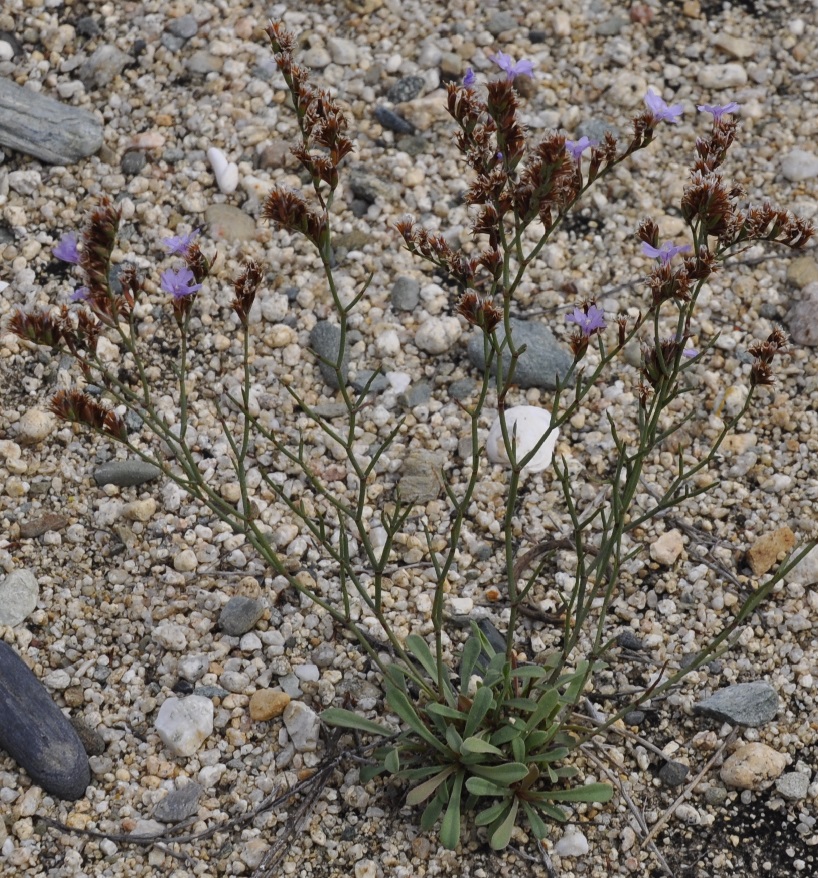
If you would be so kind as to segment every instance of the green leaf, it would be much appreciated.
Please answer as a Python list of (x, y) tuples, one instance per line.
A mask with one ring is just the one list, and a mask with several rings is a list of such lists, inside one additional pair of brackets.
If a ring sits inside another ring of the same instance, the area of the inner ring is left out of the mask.
[(516, 762), (523, 763), (526, 759), (526, 747), (522, 737), (516, 737), (510, 741), (512, 754)]
[(466, 787), (469, 792), (477, 796), (498, 796), (503, 797), (509, 795), (510, 791), (508, 787), (499, 786), (483, 778), (473, 776), (466, 779)]
[(564, 691), (562, 697), (563, 702), (572, 705), (576, 704), (586, 682), (590, 666), (588, 661), (584, 660), (578, 663), (577, 671), (569, 679), (568, 685)]
[(436, 702), (426, 704), (424, 708), (427, 713), (436, 715), (445, 718), (464, 721), (467, 719), (467, 715), (464, 713), (448, 706), (440, 704)]
[(412, 768), (405, 768), (401, 770), (400, 774), (402, 778), (410, 780), (415, 780), (430, 776), (440, 771), (440, 765), (425, 766)]
[(507, 743), (521, 734), (521, 730), (511, 725), (506, 725), (495, 732), (491, 737), (491, 742), (498, 746)]
[(526, 665), (513, 669), (511, 675), (512, 677), (522, 679), (539, 679), (544, 677), (548, 674), (542, 666), (534, 665)]
[(469, 711), (468, 716), (464, 730), (464, 738), (473, 735), (488, 712), (491, 708), (493, 701), (493, 693), (489, 687), (482, 685), (476, 691), (473, 702)]
[(530, 758), (530, 761), (540, 763), (548, 763), (560, 761), (568, 756), (570, 752), (568, 748), (562, 747), (553, 749)]
[(499, 749), (484, 739), (474, 736), (463, 739), (460, 749), (461, 754), (483, 754), (490, 753), (501, 757), (505, 754)]
[(375, 764), (365, 765), (360, 768), (359, 775), (361, 782), (366, 783), (383, 773), (387, 770), (385, 764)]
[(376, 722), (365, 718), (351, 711), (340, 708), (328, 708), (322, 712), (320, 716), (321, 720), (329, 725), (353, 729), (380, 736), (391, 735), (390, 730)]
[(535, 809), (531, 807), (528, 803), (524, 801), (523, 806), (524, 810), (533, 834), (540, 840), (546, 838), (549, 834), (549, 828), (538, 814)]
[(501, 765), (492, 766), (480, 765), (474, 765), (469, 767), (472, 774), (486, 779), (503, 786), (508, 786), (524, 778), (528, 773), (528, 769), (526, 765), (519, 763), (512, 762)]
[(438, 819), (443, 809), (445, 802), (443, 798), (436, 796), (429, 803), (424, 810), (420, 822), (420, 829), (427, 831), (432, 828)]
[(579, 773), (579, 769), (572, 765), (565, 765), (567, 766), (562, 766), (554, 770), (555, 776), (560, 779), (570, 779), (577, 776)]
[(410, 702), (406, 693), (387, 683), (386, 689), (387, 693), (387, 702), (392, 710), (423, 740), (443, 754), (447, 754), (447, 748), (423, 723)]
[(487, 826), (500, 818), (508, 807), (508, 798), (502, 800), (478, 813), (474, 819), (475, 826)]
[(544, 721), (548, 720), (549, 724), (560, 708), (560, 695), (558, 689), (549, 689), (542, 695), (537, 704), (536, 708), (528, 719), (526, 725), (527, 731), (532, 731), (540, 726)]
[(442, 845), (449, 850), (455, 850), (460, 839), (461, 825), (461, 796), (464, 779), (464, 773), (461, 769), (456, 776), (446, 812), (441, 823), (440, 838)]
[(500, 850), (506, 847), (510, 843), (511, 836), (516, 820), (519, 804), (518, 800), (515, 798), (512, 803), (508, 813), (499, 825), (491, 835), (490, 840), (490, 846), (495, 850)]
[(457, 770), (457, 766), (449, 765), (435, 775), (433, 777), (413, 788), (408, 792), (406, 800), (407, 805), (414, 806), (419, 804), (424, 801), (436, 791), (441, 784)]
[(445, 734), (446, 740), (449, 747), (455, 753), (460, 753), (463, 742), (463, 739), (454, 726), (450, 725), (446, 727)]
[(400, 756), (398, 748), (394, 748), (389, 751), (384, 760), (384, 768), (392, 774), (397, 774), (400, 769)]
[(437, 662), (425, 640), (417, 634), (410, 634), (406, 639), (405, 644), (407, 652), (411, 654), (422, 666), (432, 680), (436, 682), (438, 678), (438, 667)]
[(509, 698), (502, 702), (503, 706), (523, 711), (530, 712), (534, 711), (537, 707), (537, 702), (530, 698)]
[(467, 694), (470, 680), (476, 666), (482, 647), (479, 639), (472, 634), (467, 640), (463, 647), (461, 661), (461, 693)]
[(576, 802), (598, 802), (603, 803), (609, 801), (612, 797), (613, 793), (613, 789), (611, 785), (607, 783), (594, 783), (590, 784), (582, 785), (569, 790), (554, 790), (544, 791), (545, 797), (553, 801)]

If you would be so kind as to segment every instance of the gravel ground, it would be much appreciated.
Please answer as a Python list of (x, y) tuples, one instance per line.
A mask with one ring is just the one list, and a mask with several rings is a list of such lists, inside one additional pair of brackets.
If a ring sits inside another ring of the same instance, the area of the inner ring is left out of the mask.
[[(313, 406), (337, 402), (310, 350), (310, 333), (332, 311), (315, 262), (301, 244), (256, 220), (272, 183), (301, 187), (297, 165), (285, 150), (295, 128), (262, 27), (279, 16), (298, 34), (317, 81), (333, 87), (348, 110), (356, 148), (336, 211), (338, 278), (345, 296), (371, 272), (375, 278), (352, 323), (350, 376), (381, 367), (389, 379), (362, 420), (362, 449), (406, 419), (382, 473), (389, 491), (409, 451), (437, 453), (455, 486), (468, 474), (461, 455), (466, 426), (456, 398), (468, 396), (477, 375), (466, 354), (467, 327), (452, 317), (452, 290), (400, 248), (391, 225), (407, 211), (454, 242), (468, 241), (465, 172), (454, 153), (441, 83), (473, 69), (484, 82), (497, 49), (535, 61), (534, 79), (522, 82), (524, 120), (533, 136), (558, 127), (574, 138), (612, 128), (625, 136), (648, 86), (686, 107), (682, 121), (605, 182), (552, 240), (519, 292), (518, 316), (546, 323), (565, 342), (564, 308), (591, 294), (607, 312), (640, 308), (649, 267), (632, 232), (651, 213), (668, 239), (684, 232), (677, 208), (696, 136), (707, 129), (694, 104), (741, 102), (741, 130), (725, 173), (755, 201), (766, 196), (806, 218), (818, 219), (817, 5), (813, 2), (651, 2), (627, 7), (611, 2), (489, 4), (370, 0), (273, 6), (251, 2), (72, 2), (6, 0), (0, 13), (0, 76), (94, 113), (105, 126), (99, 153), (63, 167), (6, 150), (0, 168), (0, 320), (17, 304), (67, 303), (75, 282), (50, 249), (102, 193), (119, 199), (124, 224), (117, 259), (134, 263), (154, 280), (142, 327), (153, 342), (152, 376), (163, 412), (176, 406), (168, 366), (179, 342), (155, 278), (168, 264), (160, 239), (209, 223), (202, 249), (219, 257), (199, 302), (191, 396), (194, 406), (236, 385), (240, 349), (229, 310), (230, 282), (248, 255), (268, 266), (268, 286), (254, 316), (255, 403), (274, 427), (310, 432), (281, 383), (290, 383)], [(170, 483), (99, 487), (93, 473), (122, 454), (113, 444), (93, 441), (45, 415), (49, 395), (68, 381), (67, 367), (0, 333), (0, 479), (0, 567), (36, 574), (36, 607), (22, 623), (0, 629), (65, 709), (94, 733), (93, 780), (82, 800), (61, 803), (42, 793), (10, 759), (0, 758), (0, 875), (42, 876), (250, 875), (257, 872), (299, 803), (249, 813), (324, 763), (327, 741), (310, 742), (311, 711), (345, 700), (373, 717), (384, 714), (376, 674), (326, 615), (298, 602), (241, 541)], [(760, 538), (790, 528), (799, 542), (815, 537), (818, 370), (809, 342), (818, 343), (815, 257), (753, 247), (714, 277), (702, 297), (696, 336), (721, 335), (695, 370), (694, 418), (646, 469), (646, 482), (662, 483), (678, 449), (701, 454), (748, 384), (747, 345), (782, 321), (796, 337), (789, 359), (704, 478), (720, 483), (677, 515), (633, 535), (647, 549), (628, 571), (610, 621), (639, 640), (640, 650), (619, 650), (594, 686), (601, 697), (647, 682), (667, 659), (676, 663), (715, 633), (757, 580), (744, 555)], [(678, 877), (818, 874), (815, 831), (818, 641), (813, 634), (818, 605), (813, 566), (793, 574), (744, 630), (739, 648), (690, 677), (681, 690), (645, 709), (582, 765), (586, 777), (612, 770), (650, 829), (681, 792), (657, 775), (666, 757), (690, 767), (690, 780), (716, 755), (714, 764), (654, 838), (658, 849)], [(638, 825), (623, 795), (602, 810), (579, 808), (567, 840), (558, 829), (545, 857), (523, 833), (499, 856), (468, 827), (458, 853), (444, 852), (388, 786), (359, 784), (354, 761), (338, 761), (272, 873), (302, 877), (663, 875), (656, 854), (640, 847)], [(481, 486), (450, 585), (454, 609), (504, 624), (494, 585), (505, 472), (497, 466)], [(559, 439), (585, 503), (611, 467), (613, 445), (606, 416), (631, 431), (636, 370), (623, 361)], [(396, 548), (391, 612), (398, 631), (428, 633), (432, 577), (418, 516)], [(717, 688), (766, 679), (780, 695), (779, 712), (763, 726), (738, 730), (692, 712), (693, 704)], [(214, 705), (214, 730), (192, 755), (173, 755), (155, 731), (161, 704), (194, 688)], [(255, 497), (287, 562), (332, 594), (334, 569), (260, 488)], [(196, 836), (237, 817), (236, 825), (183, 844), (136, 846), (121, 837), (164, 828), (153, 808), (189, 780), (203, 788), (182, 833)], [(565, 523), (552, 473), (527, 478), (518, 527), (528, 544), (553, 536)], [(778, 780), (743, 789), (723, 783), (723, 758), (753, 742), (766, 744), (781, 761)], [(216, 419), (203, 413), (195, 424), (202, 453), (227, 499), (236, 494)], [(292, 698), (289, 719), (258, 720), (251, 699), (272, 689)], [(220, 193), (205, 153), (215, 146), (238, 166), (238, 189)], [(347, 473), (331, 448), (318, 444), (312, 457), (317, 471), (343, 491)], [(572, 562), (566, 553), (533, 600), (540, 610), (552, 608)], [(246, 628), (229, 629), (220, 614), (237, 595), (264, 612)], [(547, 624), (526, 618), (520, 648), (534, 657), (553, 641)], [(445, 502), (430, 498), (420, 510), (438, 542), (449, 532)], [(511, 403), (550, 406), (550, 392), (536, 387), (513, 392)], [(789, 773), (809, 776), (796, 793), (781, 782)], [(401, 132), (395, 119), (374, 108), (389, 108), (410, 124)], [(296, 474), (287, 472), (294, 494), (304, 493)], [(72, 828), (57, 832), (44, 817)]]

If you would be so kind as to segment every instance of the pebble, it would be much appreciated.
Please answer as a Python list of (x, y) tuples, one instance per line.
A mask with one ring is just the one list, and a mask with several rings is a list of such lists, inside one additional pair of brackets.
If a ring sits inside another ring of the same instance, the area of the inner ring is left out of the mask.
[(52, 531), (58, 531), (64, 528), (69, 524), (69, 520), (66, 516), (55, 513), (47, 513), (42, 516), (20, 523), (20, 537), (26, 539), (35, 538)]
[(40, 443), (49, 436), (55, 426), (55, 417), (50, 413), (34, 407), (26, 411), (20, 419), (17, 425), (19, 443), (23, 445), (32, 445)]
[(409, 451), (401, 466), (398, 488), (402, 501), (406, 503), (421, 504), (437, 499), (442, 489), (442, 468), (445, 462), (445, 456), (437, 452), (432, 452), (421, 449)]
[(255, 691), (250, 699), (249, 708), (251, 719), (257, 722), (265, 722), (280, 716), (291, 702), (291, 697), (287, 693), (271, 689), (263, 689)]
[(179, 572), (192, 572), (197, 568), (198, 562), (195, 553), (192, 549), (184, 549), (177, 554), (173, 561), (174, 569)]
[(199, 680), (207, 671), (211, 662), (206, 655), (190, 655), (180, 658), (177, 664), (177, 672), (183, 679), (192, 682)]
[(125, 504), (122, 511), (124, 516), (127, 520), (145, 523), (149, 521), (155, 514), (157, 510), (157, 503), (155, 499), (151, 498), (140, 500), (136, 500)]
[(157, 478), (161, 475), (161, 470), (155, 466), (139, 459), (130, 459), (111, 462), (99, 467), (93, 472), (93, 478), (99, 486), (112, 485), (122, 487), (137, 486)]
[(784, 177), (791, 182), (800, 182), (818, 176), (818, 155), (803, 149), (794, 149), (781, 158), (781, 170)]
[(390, 385), (389, 381), (383, 373), (376, 373), (371, 370), (361, 370), (351, 382), (352, 386), (357, 392), (362, 392), (369, 384), (368, 393), (379, 393), (385, 391)]
[(98, 47), (83, 65), (79, 68), (79, 77), (88, 90), (107, 88), (124, 69), (129, 64), (135, 60), (129, 55), (121, 51), (115, 46), (106, 44)]
[[(518, 349), (525, 344), (526, 350), (519, 356), (514, 375), (514, 383), (524, 388), (537, 387), (553, 391), (556, 387), (556, 376), (563, 380), (573, 361), (572, 354), (561, 346), (549, 328), (542, 323), (511, 318), (510, 322), (513, 341)], [(483, 337), (482, 331), (473, 335), (468, 344), (468, 352), (471, 362), (483, 372), (485, 368)], [(502, 352), (503, 373), (507, 375), (511, 357), (507, 346)], [(495, 332), (498, 345), (505, 339), (505, 330), (501, 325)], [(492, 374), (495, 374), (496, 364), (492, 365)]]
[(449, 350), (458, 340), (463, 332), (459, 318), (452, 316), (437, 317), (433, 317), (428, 319), (420, 325), (415, 335), (415, 344), (418, 349), (430, 354), (441, 354)]
[(327, 39), (327, 47), (333, 63), (343, 66), (349, 66), (354, 64), (359, 60), (360, 52), (355, 43), (351, 40), (342, 37), (332, 36)]
[(803, 287), (800, 300), (791, 307), (786, 316), (785, 320), (793, 342), (799, 345), (810, 347), (818, 346), (818, 282), (812, 282)]
[(21, 195), (28, 196), (34, 195), (40, 188), (42, 184), (42, 178), (39, 172), (32, 170), (21, 170), (9, 173), (6, 179), (11, 190)]
[(178, 823), (197, 813), (199, 801), (204, 793), (203, 788), (195, 782), (190, 780), (184, 785), (173, 790), (163, 799), (156, 804), (152, 815), (153, 819), (166, 823)]
[(747, 39), (722, 32), (718, 32), (713, 37), (712, 44), (721, 49), (727, 54), (740, 60), (752, 58), (758, 53), (758, 47), (754, 43)]
[(799, 583), (805, 585), (818, 581), (818, 546), (816, 546), (805, 555), (785, 576), (785, 580), (788, 584), (795, 583)]
[(705, 65), (701, 68), (697, 76), (697, 82), (703, 88), (713, 90), (735, 89), (746, 85), (748, 78), (747, 71), (741, 64), (735, 63)]
[(672, 788), (680, 786), (685, 783), (690, 771), (689, 766), (674, 760), (667, 760), (660, 768), (658, 774), (659, 778), (665, 786)]
[(0, 130), (0, 145), (19, 151), (51, 164), (70, 166), (81, 159), (96, 153), (103, 144), (103, 127), (95, 115), (87, 110), (65, 104), (27, 88), (17, 85), (6, 77), (0, 75), (0, 116), (3, 120)]
[(257, 229), (255, 220), (239, 208), (227, 204), (217, 203), (206, 207), (204, 218), (209, 228), (209, 234), (213, 238), (231, 242), (238, 241), (248, 241), (256, 237)]
[(318, 714), (301, 701), (292, 701), (286, 707), (283, 713), (283, 719), (290, 739), (297, 752), (311, 752), (317, 749), (320, 731), (320, 720)]
[(219, 616), (219, 627), (227, 634), (231, 636), (240, 636), (253, 629), (266, 610), (266, 604), (263, 600), (242, 596), (233, 596), (222, 609)]
[(20, 569), (10, 572), (0, 583), (0, 626), (6, 625), (11, 627), (15, 627), (22, 624), (36, 608), (39, 595), (39, 584), (34, 574), (29, 569)]
[[(549, 428), (551, 423), (551, 414), (545, 409), (533, 406), (518, 406), (507, 409), (505, 413), (506, 429), (515, 449), (515, 455), (517, 462), (531, 452)], [(496, 464), (510, 465), (502, 431), (501, 419), (499, 414), (491, 426), (486, 442), (486, 446), (489, 462)], [(540, 473), (551, 465), (560, 429), (555, 429), (524, 468), (525, 472)]]
[(161, 705), (155, 723), (155, 728), (163, 743), (174, 755), (184, 757), (192, 756), (212, 733), (214, 728), (214, 709), (212, 701), (208, 698), (197, 695), (192, 695), (182, 699), (169, 697)]
[(487, 21), (485, 26), (489, 33), (496, 37), (504, 32), (516, 29), (519, 25), (516, 17), (507, 11), (502, 10), (493, 13)]
[(74, 728), (27, 665), (8, 644), (0, 642), (0, 747), (40, 786), (49, 794), (59, 799), (74, 800), (82, 798), (90, 781), (90, 769), (87, 754)]
[(779, 700), (776, 690), (766, 681), (754, 681), (733, 685), (717, 691), (712, 696), (693, 705), (694, 713), (710, 717), (720, 721), (753, 728), (759, 727), (773, 720), (778, 710)]
[(128, 176), (134, 176), (139, 174), (145, 167), (147, 163), (147, 158), (145, 152), (141, 150), (128, 150), (123, 156), (120, 163), (121, 171)]
[(193, 74), (204, 75), (221, 71), (224, 65), (224, 59), (205, 50), (197, 50), (185, 61), (185, 65), (188, 71)]
[(212, 147), (207, 150), (207, 156), (213, 170), (218, 187), (223, 194), (230, 194), (234, 192), (238, 186), (239, 178), (238, 166), (234, 162), (229, 162), (224, 152), (216, 147)]
[(401, 78), (388, 89), (386, 96), (389, 101), (395, 104), (406, 102), (415, 99), (421, 92), (425, 84), (424, 77), (414, 75)]
[(374, 112), (375, 117), (380, 124), (386, 129), (394, 132), (398, 134), (410, 135), (415, 133), (416, 127), (405, 118), (389, 108), (382, 106), (377, 106)]
[[(318, 364), (319, 370), (323, 379), (327, 385), (335, 389), (339, 389), (338, 374), (330, 363), (336, 363), (340, 349), (341, 339), (341, 332), (340, 327), (328, 321), (320, 321), (315, 324), (310, 334), (310, 344), (316, 356), (320, 358)], [(340, 368), (341, 380), (346, 384), (348, 378), (349, 356), (349, 342), (347, 338), (345, 349)]]
[(738, 789), (759, 790), (781, 775), (787, 763), (786, 755), (778, 752), (766, 744), (758, 742), (751, 742), (740, 746), (724, 763), (720, 771), (720, 778), (727, 785)]
[(320, 46), (315, 46), (306, 50), (301, 56), (300, 63), (314, 70), (322, 70), (330, 64), (332, 60), (331, 56), (327, 50)]
[(651, 559), (664, 566), (672, 566), (682, 554), (684, 547), (683, 537), (679, 530), (674, 529), (661, 534), (658, 538), (651, 542), (649, 551)]
[(187, 648), (188, 638), (190, 631), (186, 626), (177, 623), (165, 622), (155, 627), (151, 633), (152, 638), (158, 643), (166, 649), (177, 652), (182, 652)]
[(175, 36), (183, 40), (188, 40), (197, 34), (198, 30), (198, 24), (193, 15), (185, 14), (174, 20), (168, 24), (166, 29)]
[(354, 878), (378, 878), (378, 867), (375, 861), (367, 859), (357, 861), (354, 867)]
[(413, 311), (418, 307), (420, 300), (420, 283), (416, 279), (405, 276), (399, 276), (393, 285), (391, 292), (391, 302), (393, 309), (401, 311)]
[(790, 528), (785, 526), (763, 535), (757, 539), (746, 553), (746, 558), (755, 576), (760, 576), (771, 570), (784, 554), (794, 547), (796, 541), (794, 533)]
[(554, 854), (563, 857), (573, 857), (584, 856), (589, 852), (590, 848), (587, 838), (577, 827), (568, 826), (562, 836), (554, 845), (553, 850)]
[(801, 801), (807, 798), (809, 790), (810, 780), (810, 773), (798, 771), (793, 771), (781, 775), (776, 781), (775, 787), (777, 792), (788, 801)]
[(806, 255), (796, 258), (788, 265), (786, 274), (787, 282), (801, 290), (811, 283), (818, 283), (818, 262), (811, 256)]

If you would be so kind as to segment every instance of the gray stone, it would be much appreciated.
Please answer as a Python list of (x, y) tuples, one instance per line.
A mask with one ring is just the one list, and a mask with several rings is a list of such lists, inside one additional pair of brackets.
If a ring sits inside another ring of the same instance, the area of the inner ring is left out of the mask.
[(17, 85), (4, 77), (0, 77), (0, 145), (28, 154), (48, 163), (70, 166), (79, 160), (97, 152), (103, 144), (103, 127), (94, 114), (82, 109), (70, 106), (21, 86)]
[(380, 106), (375, 108), (374, 115), (378, 122), (385, 128), (398, 134), (414, 134), (416, 130), (414, 126), (402, 116), (390, 109)]
[(227, 241), (243, 241), (252, 239), (256, 236), (257, 228), (255, 220), (241, 209), (227, 204), (217, 203), (208, 206), (205, 212), (205, 220), (208, 225), (211, 237)]
[(414, 450), (409, 452), (403, 463), (398, 489), (402, 503), (421, 504), (437, 499), (441, 492), (443, 483), (442, 468), (445, 461), (445, 456), (438, 452), (431, 452), (424, 450)]
[(121, 160), (120, 165), (122, 172), (129, 176), (134, 176), (140, 173), (146, 165), (147, 161), (145, 152), (141, 150), (130, 150), (124, 154)]
[(788, 282), (799, 289), (802, 289), (809, 284), (818, 282), (818, 263), (813, 256), (805, 255), (795, 259), (788, 265), (786, 276)]
[(818, 282), (812, 282), (805, 285), (801, 292), (801, 298), (788, 312), (785, 319), (793, 340), (796, 344), (813, 347), (818, 345)]
[(818, 155), (801, 149), (794, 149), (782, 158), (781, 163), (782, 175), (791, 182), (800, 182), (818, 176)]
[(643, 649), (643, 645), (640, 639), (630, 630), (624, 630), (617, 636), (617, 645), (621, 648), (628, 649), (634, 651), (639, 651)]
[(9, 573), (0, 583), (0, 625), (15, 627), (21, 624), (36, 609), (39, 593), (39, 588), (37, 579), (31, 571), (26, 569), (20, 569)]
[(109, 462), (97, 468), (92, 475), (99, 486), (112, 485), (123, 487), (136, 486), (155, 479), (161, 475), (161, 471), (158, 467), (138, 459), (127, 459), (129, 460)]
[(306, 50), (303, 54), (301, 59), (304, 65), (315, 70), (321, 70), (329, 65), (332, 60), (331, 56), (327, 50), (320, 46), (315, 46)]
[(123, 52), (115, 46), (106, 44), (99, 47), (94, 52), (80, 68), (79, 77), (88, 90), (92, 90), (106, 87), (124, 70), (125, 66), (134, 61), (131, 56)]
[(78, 736), (88, 756), (98, 756), (103, 754), (106, 749), (106, 744), (104, 739), (100, 733), (95, 729), (89, 726), (85, 720), (79, 716), (70, 717), (71, 724)]
[(689, 766), (673, 760), (669, 760), (659, 769), (658, 776), (664, 785), (671, 788), (681, 786), (685, 781), (689, 773)]
[(376, 373), (372, 370), (361, 370), (351, 382), (352, 386), (357, 392), (362, 392), (369, 382), (368, 393), (374, 393), (382, 392), (389, 387), (389, 382), (383, 373)]
[(359, 56), (359, 51), (355, 43), (351, 40), (342, 37), (332, 36), (327, 39), (327, 48), (334, 63), (343, 66), (348, 66), (356, 63)]
[(302, 702), (298, 701), (291, 701), (284, 710), (283, 720), (290, 738), (297, 752), (308, 752), (317, 750), (320, 731), (320, 718), (312, 709)]
[(61, 799), (74, 800), (81, 798), (90, 782), (90, 768), (87, 754), (75, 729), (52, 700), (46, 690), (25, 663), (9, 645), (0, 640), (0, 746), (40, 786), (49, 794)]
[(805, 772), (797, 771), (785, 773), (778, 778), (775, 785), (777, 792), (785, 799), (789, 801), (800, 801), (806, 798), (809, 791), (810, 779), (810, 775)]
[(628, 712), (624, 715), (623, 720), (627, 725), (640, 726), (645, 721), (646, 715), (644, 711), (636, 709)]
[(704, 797), (708, 805), (715, 807), (723, 805), (727, 798), (728, 794), (726, 788), (721, 786), (709, 786), (705, 792)]
[[(310, 335), (310, 343), (313, 350), (319, 358), (319, 370), (326, 384), (335, 389), (340, 387), (338, 375), (333, 365), (337, 362), (341, 344), (341, 331), (339, 327), (327, 321), (319, 321), (313, 328)], [(340, 377), (344, 384), (347, 382), (349, 361), (349, 345), (347, 339), (340, 367)]]
[(594, 28), (594, 32), (598, 35), (603, 36), (613, 36), (618, 34), (627, 26), (629, 22), (627, 18), (620, 16), (613, 16), (600, 23)]
[(387, 199), (390, 194), (389, 187), (380, 179), (359, 169), (350, 172), (347, 179), (352, 192), (355, 197), (370, 204), (374, 203), (377, 198)]
[(406, 407), (410, 408), (427, 403), (431, 397), (432, 393), (432, 386), (428, 381), (422, 380), (417, 382), (412, 383), (401, 396), (401, 401)]
[(262, 616), (266, 608), (264, 600), (250, 598), (245, 596), (235, 596), (228, 601), (221, 611), (219, 618), (219, 627), (227, 634), (233, 636), (240, 636), (251, 630)]
[[(573, 361), (573, 355), (558, 343), (551, 330), (542, 323), (519, 320), (511, 317), (512, 338), (517, 349), (525, 345), (526, 349), (518, 358), (514, 375), (513, 383), (524, 388), (537, 387), (548, 390), (556, 389), (556, 378), (564, 379)], [(468, 349), (470, 361), (482, 371), (485, 367), (483, 335), (480, 331), (469, 340)], [(503, 350), (502, 359), (504, 376), (510, 365), (511, 356), (507, 347)], [(497, 342), (501, 344), (505, 337), (505, 329), (500, 325), (496, 331)], [(492, 375), (496, 369), (496, 362), (492, 367)]]
[(486, 24), (486, 29), (495, 37), (506, 31), (512, 30), (518, 27), (518, 21), (511, 13), (504, 11), (498, 11), (491, 15)]
[(196, 35), (198, 31), (198, 24), (195, 18), (189, 14), (185, 14), (168, 24), (167, 31), (180, 39), (187, 40)]
[(155, 806), (152, 817), (156, 820), (166, 823), (178, 823), (198, 813), (198, 803), (204, 792), (203, 788), (198, 783), (192, 782), (186, 784), (172, 791)]
[(393, 103), (400, 103), (412, 100), (418, 96), (423, 88), (425, 83), (424, 77), (413, 75), (411, 76), (403, 77), (390, 87), (386, 96), (389, 101)]
[(478, 384), (471, 378), (465, 378), (452, 382), (448, 389), (449, 395), (453, 398), (461, 401), (467, 399), (478, 390)]
[(400, 276), (396, 280), (392, 288), (391, 295), (391, 302), (392, 306), (395, 310), (408, 311), (412, 311), (416, 309), (420, 300), (420, 284), (416, 279), (405, 276)]
[(428, 151), (428, 142), (425, 136), (421, 135), (409, 135), (398, 138), (396, 145), (398, 149), (413, 157), (424, 154)]
[(193, 53), (185, 62), (185, 66), (190, 73), (201, 75), (206, 75), (213, 72), (219, 72), (223, 66), (223, 59), (204, 50), (200, 50)]
[(750, 727), (760, 727), (774, 718), (779, 707), (779, 700), (776, 690), (766, 681), (754, 681), (747, 683), (737, 684), (717, 691), (711, 696), (693, 707), (694, 713), (710, 717), (720, 721)]

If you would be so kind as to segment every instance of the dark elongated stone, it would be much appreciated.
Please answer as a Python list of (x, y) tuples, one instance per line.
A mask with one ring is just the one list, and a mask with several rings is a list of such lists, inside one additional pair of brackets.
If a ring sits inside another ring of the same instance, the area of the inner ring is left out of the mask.
[(52, 700), (45, 688), (14, 650), (7, 644), (0, 642), (0, 745), (31, 778), (48, 793), (61, 799), (74, 800), (81, 798), (90, 781), (90, 768), (86, 752), (75, 729)]
[(51, 164), (69, 165), (98, 151), (103, 142), (103, 126), (92, 113), (60, 102), (0, 77), (0, 145), (31, 155)]

